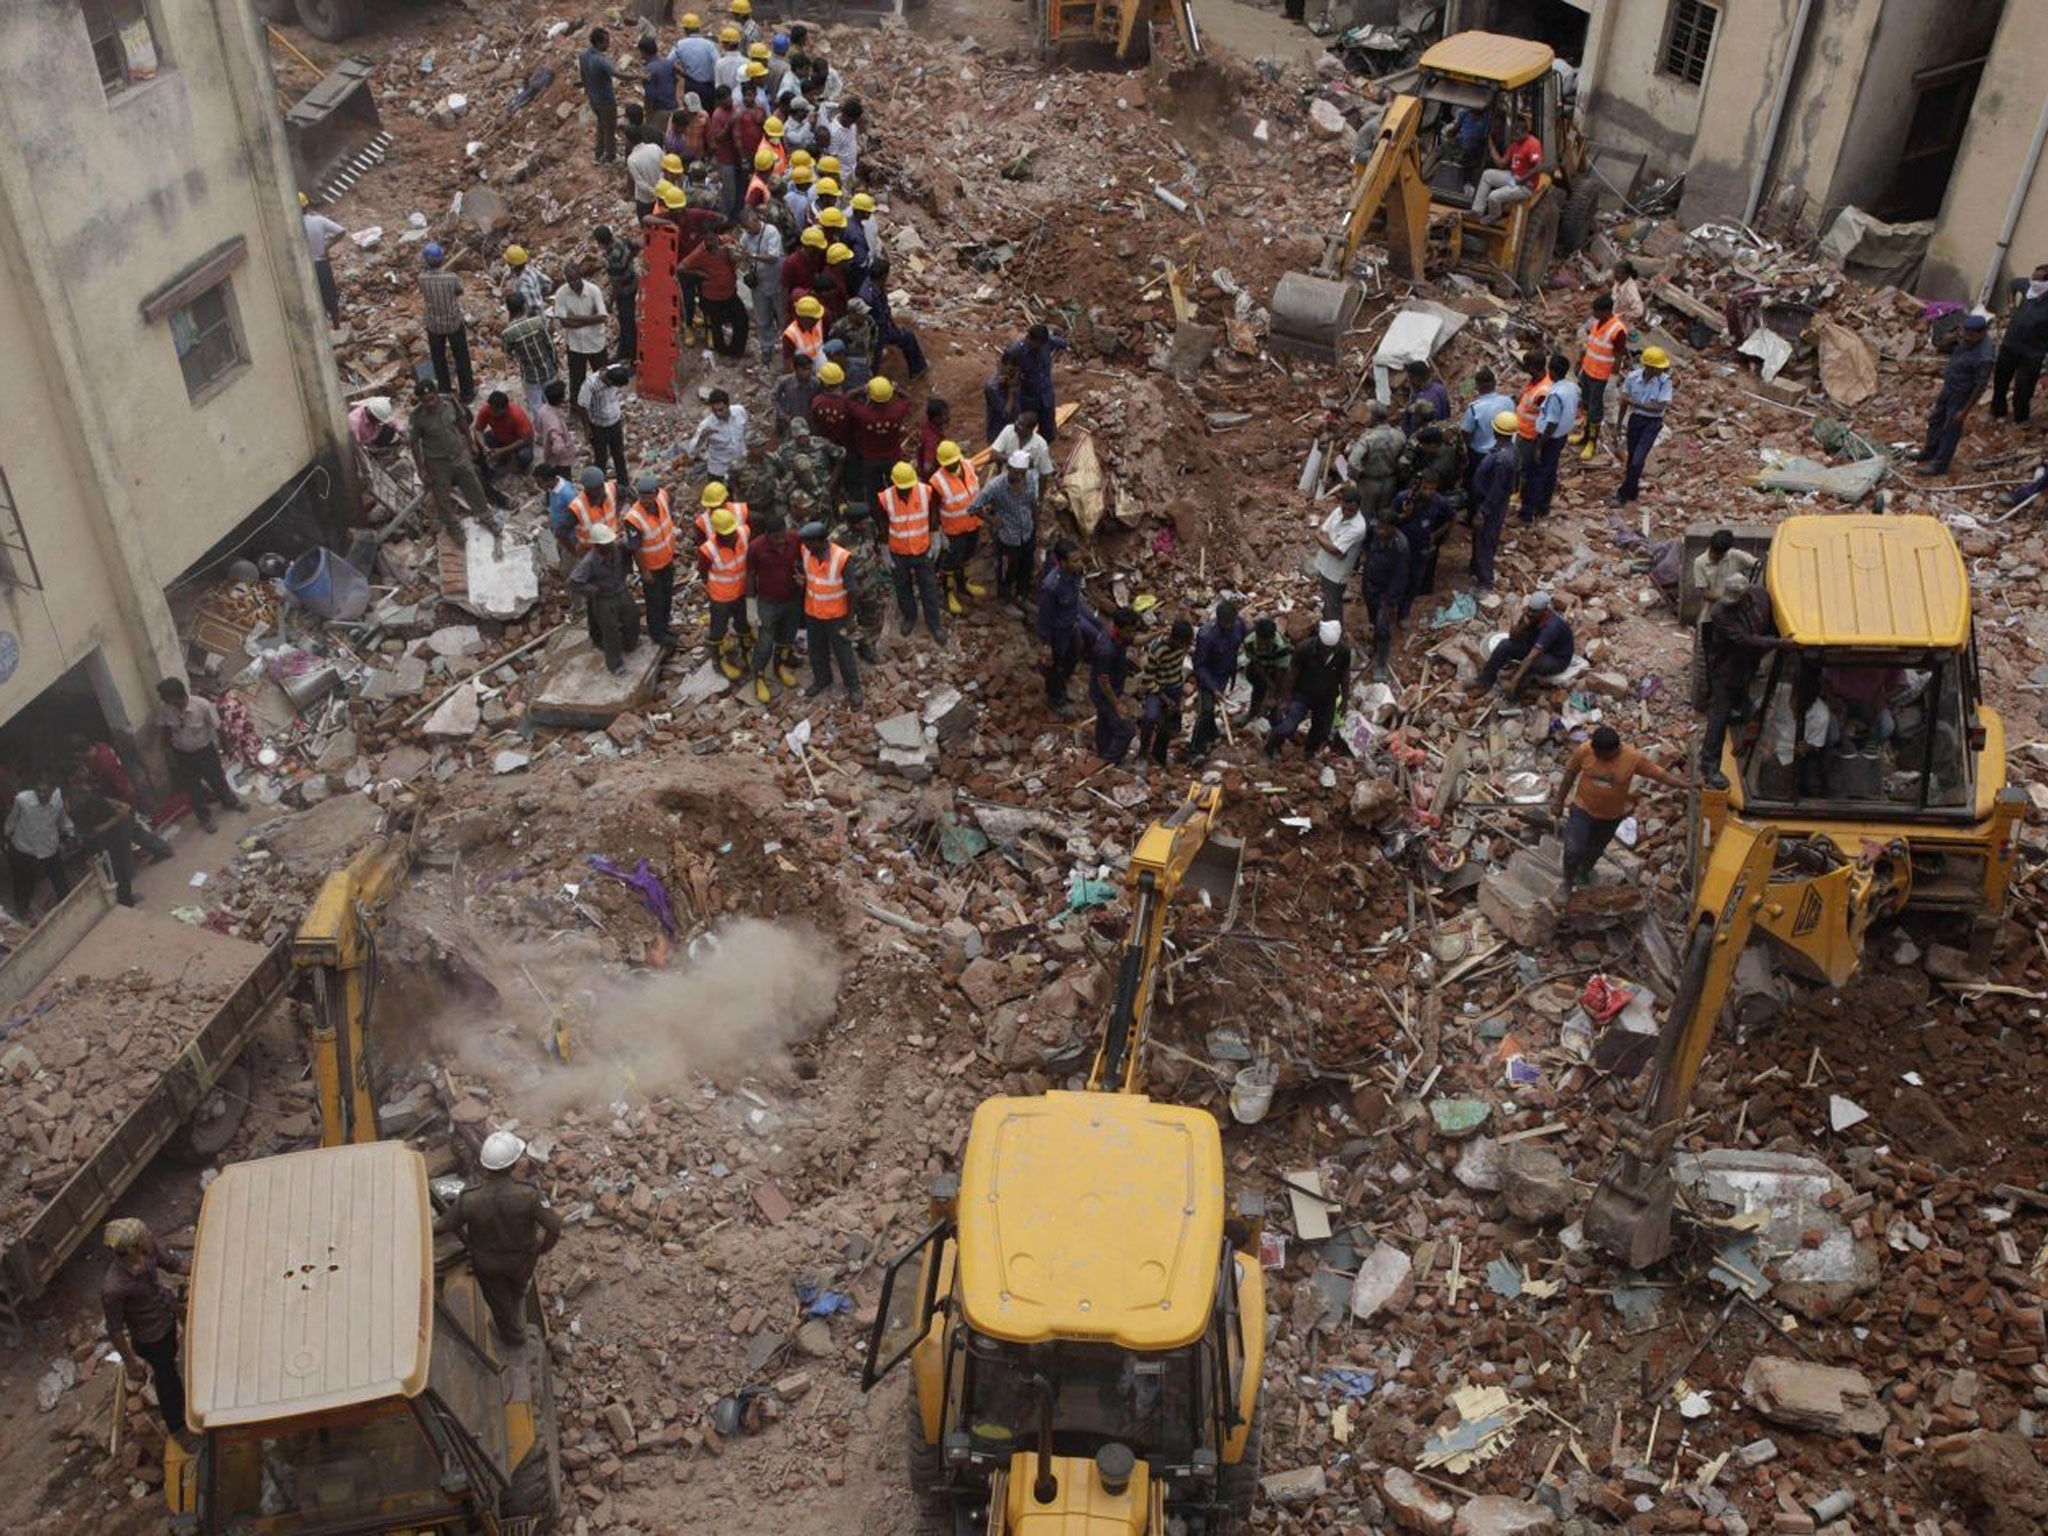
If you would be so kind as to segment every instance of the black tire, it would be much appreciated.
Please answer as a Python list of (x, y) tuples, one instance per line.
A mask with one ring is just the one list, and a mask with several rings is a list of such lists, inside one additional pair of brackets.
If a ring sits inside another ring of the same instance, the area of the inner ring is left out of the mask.
[(1573, 256), (1584, 250), (1593, 237), (1594, 223), (1600, 212), (1600, 183), (1594, 180), (1592, 170), (1590, 166), (1572, 188), (1572, 195), (1564, 200), (1564, 212), (1557, 217), (1557, 248), (1562, 255)]
[(526, 1456), (513, 1473), (501, 1513), (507, 1518), (536, 1519), (535, 1536), (548, 1536), (555, 1528), (558, 1512), (553, 1506), (551, 1490), (552, 1485), (544, 1449), (537, 1446)]
[(209, 1166), (230, 1143), (245, 1114), (253, 1081), (249, 1068), (239, 1060), (230, 1064), (214, 1088), (162, 1149), (165, 1156), (176, 1162), (197, 1167)]
[(300, 24), (315, 37), (328, 43), (339, 43), (354, 35), (362, 25), (365, 0), (296, 0), (296, 10)]
[(1541, 290), (1557, 247), (1561, 199), (1553, 190), (1544, 196), (1529, 213), (1525, 223), (1522, 249), (1513, 277), (1524, 298), (1532, 297)]
[(905, 1394), (906, 1465), (912, 1493), (917, 1536), (953, 1536), (956, 1528), (956, 1500), (942, 1489), (946, 1473), (942, 1447), (926, 1441), (915, 1388), (912, 1384)]
[(1243, 1453), (1238, 1462), (1220, 1467), (1217, 1485), (1218, 1498), (1225, 1510), (1219, 1529), (1225, 1536), (1249, 1528), (1258, 1483), (1261, 1475), (1263, 1414), (1256, 1406)]
[(296, 15), (296, 0), (252, 0), (253, 7), (259, 16), (267, 21), (276, 22), (291, 21)]

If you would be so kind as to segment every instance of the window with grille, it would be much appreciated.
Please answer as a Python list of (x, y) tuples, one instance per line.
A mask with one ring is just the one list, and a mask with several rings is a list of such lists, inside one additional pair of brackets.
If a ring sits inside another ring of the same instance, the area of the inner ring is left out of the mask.
[(1697, 86), (1703, 82), (1719, 17), (1718, 8), (1701, 0), (1673, 0), (1659, 72), (1675, 77), (1687, 84)]
[(168, 316), (171, 335), (189, 395), (196, 400), (246, 360), (227, 281), (223, 280)]
[(105, 92), (110, 98), (157, 75), (160, 65), (159, 52), (146, 0), (78, 0)]
[(27, 541), (17, 506), (4, 470), (0, 468), (0, 587), (17, 586), (40, 590), (42, 585), (37, 567)]

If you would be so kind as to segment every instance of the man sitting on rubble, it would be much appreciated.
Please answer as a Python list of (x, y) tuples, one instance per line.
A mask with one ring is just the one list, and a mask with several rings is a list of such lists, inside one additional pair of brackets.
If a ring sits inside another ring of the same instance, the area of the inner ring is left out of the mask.
[(1570, 664), (1574, 654), (1574, 637), (1568, 622), (1555, 610), (1550, 593), (1538, 590), (1527, 598), (1522, 612), (1507, 635), (1493, 649), (1477, 676), (1467, 687), (1467, 692), (1480, 695), (1495, 687), (1503, 670), (1512, 665), (1516, 668), (1508, 683), (1509, 697), (1517, 696), (1526, 679), (1556, 677)]
[(1560, 898), (1568, 900), (1575, 885), (1589, 881), (1592, 870), (1623, 821), (1631, 814), (1631, 783), (1638, 774), (1668, 787), (1683, 788), (1686, 780), (1658, 766), (1635, 748), (1625, 747), (1615, 729), (1602, 724), (1571, 753), (1551, 807), (1553, 816), (1563, 816), (1563, 880)]

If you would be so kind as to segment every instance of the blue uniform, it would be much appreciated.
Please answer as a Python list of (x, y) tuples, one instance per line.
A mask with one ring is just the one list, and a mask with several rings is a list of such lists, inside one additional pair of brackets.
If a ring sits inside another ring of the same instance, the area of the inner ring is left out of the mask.
[(1638, 366), (1625, 377), (1621, 386), (1621, 397), (1627, 409), (1626, 428), (1627, 469), (1615, 499), (1622, 504), (1632, 501), (1639, 495), (1641, 477), (1651, 449), (1663, 426), (1664, 416), (1672, 397), (1672, 384), (1668, 371), (1650, 370)]
[(1974, 342), (1966, 331), (1945, 366), (1941, 388), (1929, 416), (1926, 442), (1918, 458), (1933, 473), (1945, 473), (1962, 435), (1965, 412), (1993, 372), (1995, 354), (1987, 332), (1977, 333)]
[(1082, 626), (1091, 641), (1089, 651), (1089, 695), (1096, 708), (1095, 731), (1095, 750), (1104, 762), (1113, 765), (1122, 763), (1135, 733), (1135, 728), (1122, 713), (1117, 702), (1125, 683), (1128, 670), (1128, 646), (1116, 637), (1113, 626)]
[(1034, 349), (1026, 339), (1013, 343), (1005, 352), (1003, 357), (1017, 366), (1020, 380), (1018, 407), (1020, 411), (1028, 410), (1038, 413), (1040, 434), (1050, 443), (1056, 436), (1053, 360), (1055, 352), (1067, 349), (1068, 338), (1055, 334), (1050, 336), (1045, 346)]
[(1579, 386), (1570, 376), (1555, 380), (1538, 413), (1536, 454), (1525, 481), (1521, 511), (1523, 522), (1531, 522), (1549, 512), (1555, 493), (1563, 445), (1576, 424), (1581, 398)]
[(1494, 584), (1495, 558), (1509, 505), (1520, 472), (1514, 438), (1501, 437), (1493, 450), (1479, 461), (1473, 475), (1473, 496), (1474, 514), (1471, 571), (1481, 590), (1490, 590)]

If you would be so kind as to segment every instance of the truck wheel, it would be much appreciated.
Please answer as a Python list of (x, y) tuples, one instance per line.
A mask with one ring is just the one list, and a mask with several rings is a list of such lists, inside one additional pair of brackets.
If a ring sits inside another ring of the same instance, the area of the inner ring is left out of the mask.
[(268, 21), (275, 22), (290, 21), (296, 13), (295, 0), (252, 0), (253, 7), (259, 16)]
[(514, 1470), (501, 1512), (507, 1517), (534, 1520), (533, 1536), (549, 1536), (555, 1527), (556, 1511), (551, 1507), (550, 1484), (545, 1449), (536, 1446)]
[(345, 40), (359, 30), (363, 20), (364, 0), (296, 0), (296, 8), (300, 24), (310, 33), (324, 42), (337, 43)]
[(1525, 298), (1532, 297), (1541, 290), (1557, 246), (1561, 200), (1554, 192), (1544, 196), (1528, 214), (1524, 227), (1522, 249), (1519, 254), (1514, 274), (1515, 283)]
[(1226, 1512), (1220, 1530), (1229, 1533), (1249, 1528), (1254, 1499), (1260, 1476), (1262, 1453), (1263, 1416), (1256, 1408), (1241, 1458), (1235, 1463), (1223, 1466), (1219, 1472), (1217, 1486), (1218, 1497)]
[(1588, 169), (1575, 183), (1564, 205), (1559, 223), (1557, 249), (1564, 254), (1574, 254), (1586, 248), (1595, 231), (1601, 188)]
[(926, 1441), (915, 1388), (912, 1384), (905, 1393), (906, 1460), (915, 1509), (915, 1528), (918, 1536), (954, 1536), (956, 1525), (956, 1501), (943, 1487), (946, 1474), (942, 1448)]
[(245, 1114), (252, 1085), (251, 1073), (245, 1064), (238, 1060), (229, 1066), (212, 1090), (162, 1149), (175, 1162), (196, 1166), (210, 1165), (231, 1141)]

